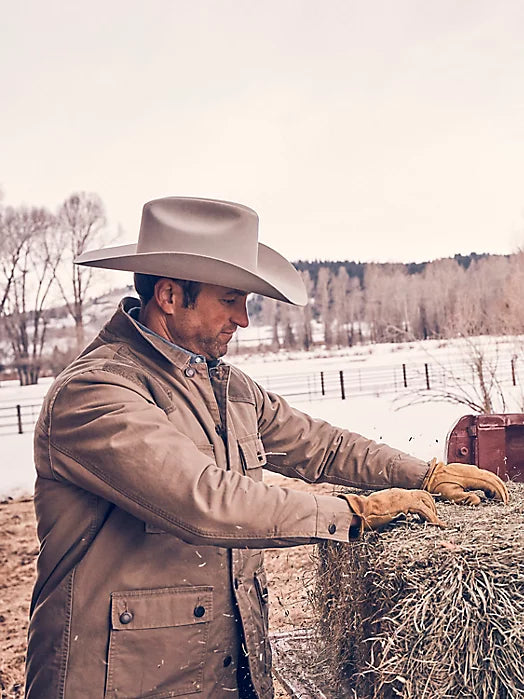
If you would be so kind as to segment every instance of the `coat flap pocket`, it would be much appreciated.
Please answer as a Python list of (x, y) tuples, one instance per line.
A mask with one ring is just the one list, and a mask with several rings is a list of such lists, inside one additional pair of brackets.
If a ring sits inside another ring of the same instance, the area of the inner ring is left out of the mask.
[(118, 630), (131, 630), (161, 628), (203, 623), (213, 620), (213, 588), (209, 586), (188, 587), (166, 588), (143, 590), (120, 591), (111, 593), (111, 610), (112, 628)]
[(264, 466), (267, 462), (265, 451), (262, 441), (259, 436), (254, 434), (239, 439), (238, 442), (245, 468), (250, 469), (258, 468)]

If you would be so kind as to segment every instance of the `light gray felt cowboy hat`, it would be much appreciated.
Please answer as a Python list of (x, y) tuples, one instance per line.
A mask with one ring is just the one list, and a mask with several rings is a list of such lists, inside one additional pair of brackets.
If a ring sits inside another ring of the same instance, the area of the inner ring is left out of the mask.
[(183, 197), (167, 197), (147, 202), (143, 208), (138, 243), (104, 248), (85, 252), (74, 261), (78, 264), (209, 283), (263, 295), (296, 305), (306, 305), (307, 293), (300, 274), (284, 257), (271, 248), (258, 242), (258, 215), (251, 208), (235, 203), (217, 200)]

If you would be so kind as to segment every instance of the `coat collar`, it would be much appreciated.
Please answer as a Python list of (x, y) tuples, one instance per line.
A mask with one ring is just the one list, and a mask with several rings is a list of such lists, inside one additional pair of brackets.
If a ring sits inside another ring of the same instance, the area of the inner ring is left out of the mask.
[(151, 333), (129, 315), (129, 309), (140, 305), (140, 301), (132, 297), (125, 297), (120, 303), (116, 312), (99, 334), (100, 341), (104, 342), (108, 340), (123, 340), (128, 342), (132, 345), (141, 344), (141, 350), (150, 355), (152, 349), (178, 368), (182, 370), (188, 367), (191, 362), (192, 355), (188, 352), (165, 340), (155, 333)]

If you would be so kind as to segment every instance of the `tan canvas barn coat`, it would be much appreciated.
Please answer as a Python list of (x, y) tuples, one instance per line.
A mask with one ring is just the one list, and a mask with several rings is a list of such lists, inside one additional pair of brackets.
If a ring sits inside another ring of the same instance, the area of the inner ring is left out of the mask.
[(292, 409), (283, 399), (262, 389), (238, 369), (222, 363), (208, 374), (207, 364), (191, 364), (189, 355), (141, 329), (125, 311), (139, 302), (129, 299), (77, 360), (59, 376), (48, 393), (35, 433), (35, 460), (38, 474), (35, 499), (41, 548), (31, 613), (27, 668), (28, 699), (152, 697), (238, 697), (236, 671), (242, 627), (253, 683), (260, 698), (272, 697), (271, 654), (267, 636), (267, 589), (261, 549), (310, 543), (325, 539), (347, 541), (351, 515), (345, 500), (265, 485), (262, 481), (262, 468), (307, 480), (371, 487), (420, 487), (428, 464)]

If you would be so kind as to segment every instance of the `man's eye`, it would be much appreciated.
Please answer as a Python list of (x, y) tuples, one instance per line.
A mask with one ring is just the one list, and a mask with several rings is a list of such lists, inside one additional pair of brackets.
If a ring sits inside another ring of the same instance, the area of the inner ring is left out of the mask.
[(228, 305), (231, 305), (235, 303), (235, 299), (222, 299), (222, 302)]

